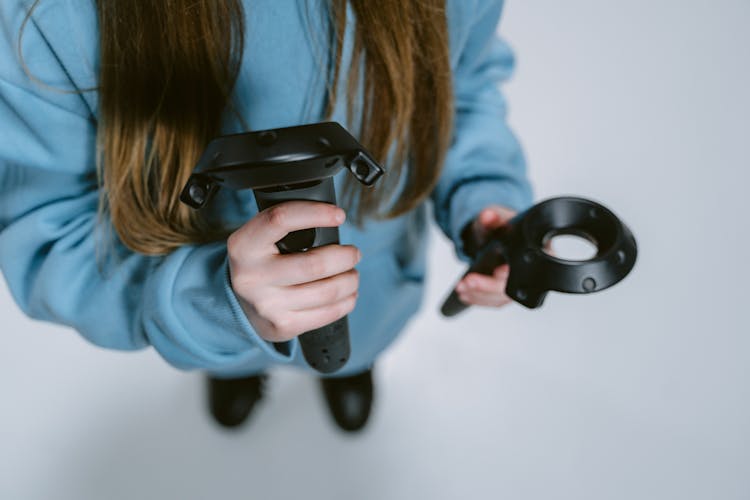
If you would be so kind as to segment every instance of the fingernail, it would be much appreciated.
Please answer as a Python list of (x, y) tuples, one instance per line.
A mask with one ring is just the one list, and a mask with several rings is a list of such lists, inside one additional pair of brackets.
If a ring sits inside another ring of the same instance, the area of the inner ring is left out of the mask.
[(456, 290), (457, 292), (462, 293), (466, 291), (466, 286), (464, 282), (462, 281), (457, 285)]
[(345, 221), (346, 215), (345, 211), (341, 209), (339, 209), (337, 214), (336, 215), (336, 220), (340, 223)]

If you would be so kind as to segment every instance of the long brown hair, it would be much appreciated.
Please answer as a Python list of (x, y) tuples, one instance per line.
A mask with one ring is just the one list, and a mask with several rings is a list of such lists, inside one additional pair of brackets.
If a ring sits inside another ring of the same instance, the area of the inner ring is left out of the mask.
[[(182, 0), (133, 2), (129, 0), (96, 0), (100, 37), (99, 112), (97, 135), (97, 169), (101, 189), (99, 216), (107, 212), (121, 241), (132, 250), (151, 255), (165, 254), (184, 244), (212, 241), (227, 236), (207, 224), (202, 214), (178, 202), (178, 195), (207, 143), (219, 132), (224, 109), (232, 109), (231, 92), (238, 76), (244, 43), (244, 14), (241, 0)], [(435, 186), (452, 133), (453, 107), (445, 0), (328, 0), (332, 66), (327, 115), (332, 113), (341, 72), (343, 38), (349, 4), (356, 20), (353, 55), (346, 82), (347, 122), (359, 132), (359, 139), (386, 167), (387, 174), (376, 190), (364, 189), (348, 178), (340, 202), (360, 224), (365, 216), (391, 219), (416, 207)], [(360, 87), (363, 91), (361, 107), (354, 106)], [(399, 186), (398, 198), (391, 199)]]

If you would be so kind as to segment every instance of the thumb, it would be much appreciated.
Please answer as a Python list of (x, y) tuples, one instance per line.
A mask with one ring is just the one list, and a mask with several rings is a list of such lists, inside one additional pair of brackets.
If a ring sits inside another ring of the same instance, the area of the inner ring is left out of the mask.
[(475, 219), (473, 225), (474, 234), (479, 241), (482, 241), (489, 232), (500, 223), (500, 218), (497, 213), (489, 208), (484, 208)]
[(485, 229), (493, 229), (502, 225), (503, 219), (499, 213), (491, 208), (487, 207), (481, 211), (477, 219), (479, 226)]
[(499, 206), (491, 205), (484, 208), (474, 220), (473, 228), (476, 236), (480, 238), (480, 239), (493, 230), (502, 226), (515, 215), (515, 212), (509, 209)]

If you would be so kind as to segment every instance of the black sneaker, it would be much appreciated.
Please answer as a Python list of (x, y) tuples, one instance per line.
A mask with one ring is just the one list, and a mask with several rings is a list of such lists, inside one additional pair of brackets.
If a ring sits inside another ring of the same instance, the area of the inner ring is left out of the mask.
[(223, 379), (207, 376), (209, 409), (216, 422), (227, 428), (235, 428), (242, 424), (250, 414), (256, 404), (263, 396), (264, 383), (267, 377), (263, 374), (241, 378)]
[(338, 426), (344, 431), (353, 432), (361, 430), (365, 426), (371, 411), (373, 396), (373, 384), (372, 371), (368, 370), (359, 374), (346, 377), (340, 377), (320, 378), (321, 384), (326, 401), (331, 414)]

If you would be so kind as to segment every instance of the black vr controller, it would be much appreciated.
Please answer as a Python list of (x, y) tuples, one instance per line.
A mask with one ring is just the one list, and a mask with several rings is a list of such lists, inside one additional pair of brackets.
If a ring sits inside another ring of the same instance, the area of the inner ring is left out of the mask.
[[(471, 236), (465, 238), (465, 253), (474, 260), (465, 275), (471, 272), (491, 275), (495, 268), (505, 263), (509, 263), (509, 274), (505, 293), (512, 299), (529, 308), (537, 308), (541, 306), (548, 291), (553, 290), (568, 293), (589, 293), (603, 290), (622, 280), (633, 269), (637, 254), (636, 242), (630, 230), (607, 208), (593, 201), (575, 197), (558, 197), (541, 202), (518, 214), (505, 225), (493, 231), (481, 241), (474, 241)], [(597, 254), (589, 260), (579, 261), (561, 259), (548, 254), (542, 249), (553, 237), (566, 234), (584, 237), (597, 246)], [(444, 316), (454, 316), (470, 306), (461, 302), (455, 288), (442, 305), (441, 311)]]
[[(346, 167), (363, 185), (372, 186), (384, 172), (382, 168), (353, 136), (336, 122), (326, 122), (307, 125), (221, 136), (210, 142), (181, 193), (180, 200), (194, 208), (204, 207), (220, 187), (235, 189), (252, 189), (259, 210), (289, 200), (309, 200), (336, 204), (333, 176)], [(350, 355), (348, 322), (346, 316), (331, 324), (302, 334), (299, 339), (305, 359), (311, 367), (322, 373), (332, 373), (344, 366)], [(315, 247), (339, 243), (338, 227), (309, 228), (292, 232), (275, 244), (281, 253), (303, 252)]]

